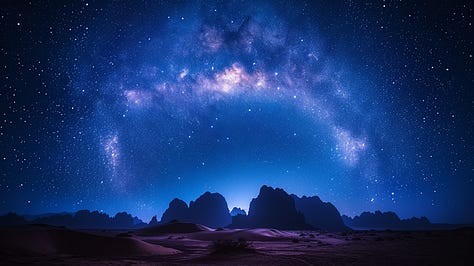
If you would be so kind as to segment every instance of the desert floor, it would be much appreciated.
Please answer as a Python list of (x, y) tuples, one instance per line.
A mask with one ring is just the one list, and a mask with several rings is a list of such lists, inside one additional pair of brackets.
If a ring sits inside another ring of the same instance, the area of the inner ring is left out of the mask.
[[(98, 252), (87, 251), (88, 238), (77, 241), (78, 235), (67, 235), (69, 248), (65, 251), (60, 249), (41, 249), (40, 245), (49, 245), (46, 238), (51, 238), (51, 233), (34, 234), (26, 249), (18, 249), (18, 241), (28, 241), (29, 234), (16, 235), (15, 230), (5, 229), (10, 235), (3, 234), (0, 244), (0, 264), (4, 265), (20, 263), (50, 265), (58, 264), (109, 265), (137, 264), (148, 265), (343, 265), (347, 264), (354, 265), (474, 265), (474, 228), (466, 228), (457, 230), (441, 231), (357, 231), (334, 233), (315, 231), (281, 231), (269, 229), (260, 229), (240, 230), (232, 229), (214, 230), (190, 233), (162, 233), (158, 235), (140, 234), (136, 232), (94, 231), (80, 232), (100, 238), (100, 246), (92, 248)], [(122, 240), (132, 252), (128, 253), (127, 249), (111, 253), (110, 249), (120, 249)], [(239, 240), (245, 244), (245, 249), (234, 245)], [(221, 249), (219, 243), (231, 244)], [(11, 248), (11, 241), (16, 242), (16, 248)], [(34, 252), (36, 244), (42, 252)], [(141, 252), (141, 248), (147, 248), (146, 252)]]

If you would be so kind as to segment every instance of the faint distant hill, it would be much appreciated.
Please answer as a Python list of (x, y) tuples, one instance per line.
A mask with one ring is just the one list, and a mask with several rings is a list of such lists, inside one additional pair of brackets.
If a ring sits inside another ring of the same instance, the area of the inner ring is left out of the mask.
[(245, 210), (242, 209), (237, 207), (235, 207), (231, 210), (230, 215), (232, 216), (243, 215), (245, 216), (246, 214)]
[(174, 220), (182, 222), (190, 222), (216, 228), (221, 227), (225, 227), (231, 223), (231, 218), (226, 200), (221, 194), (206, 192), (194, 201), (191, 201), (189, 206), (183, 201), (179, 199), (175, 199), (171, 201), (168, 208), (162, 216), (161, 223), (168, 223)]
[(450, 229), (459, 227), (459, 225), (443, 224), (434, 224), (429, 221), (426, 217), (413, 217), (409, 219), (400, 219), (396, 213), (392, 212), (387, 212), (375, 211), (374, 213), (370, 212), (364, 212), (359, 215), (352, 218), (345, 215), (341, 216), (345, 224), (350, 227), (356, 229), (370, 229), (383, 230), (387, 229), (396, 230), (425, 230), (446, 229)]
[(304, 214), (307, 223), (315, 228), (323, 230), (332, 231), (341, 231), (350, 230), (350, 228), (345, 225), (341, 217), (339, 212), (334, 205), (328, 202), (323, 202), (320, 198), (316, 196), (308, 197), (304, 196), (301, 198), (293, 194), (290, 196), (292, 196), (295, 202), (296, 209)]
[(55, 213), (51, 212), (52, 213), (45, 213), (33, 215), (20, 215), (23, 217), (28, 221), (32, 221), (36, 219), (41, 218), (47, 217), (55, 215), (69, 215), (73, 216), (74, 214), (74, 212), (59, 212)]
[(129, 229), (146, 226), (141, 220), (136, 217), (133, 217), (129, 214), (125, 212), (118, 212), (115, 216), (111, 217), (105, 213), (95, 211), (81, 210), (73, 214), (67, 213), (47, 214), (31, 216), (26, 216), (33, 219), (29, 220), (22, 216), (12, 213), (2, 216), (0, 216), (0, 225), (38, 224), (44, 224), (56, 226), (64, 226), (69, 228), (92, 229), (106, 228), (109, 229)]
[(233, 217), (231, 227), (238, 228), (268, 228), (292, 230), (303, 230), (312, 229), (312, 227), (306, 223), (304, 215), (296, 209), (293, 197), (287, 194), (284, 190), (279, 188), (273, 189), (272, 187), (262, 186), (258, 196), (251, 201), (248, 216), (240, 215)]
[(15, 213), (10, 212), (2, 216), (0, 216), (0, 226), (10, 226), (27, 224), (27, 220), (22, 216), (18, 215)]

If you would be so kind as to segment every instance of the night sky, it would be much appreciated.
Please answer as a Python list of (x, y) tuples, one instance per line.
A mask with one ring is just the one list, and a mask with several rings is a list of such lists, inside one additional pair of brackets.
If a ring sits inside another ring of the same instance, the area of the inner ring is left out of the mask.
[(451, 1), (259, 1), (211, 2), (143, 1), (1, 1), (0, 40), (0, 213), (12, 211), (22, 214), (32, 214), (89, 209), (112, 213), (127, 211), (147, 221), (156, 213), (159, 218), (172, 199), (177, 197), (189, 202), (206, 191), (219, 192), (226, 198), (230, 208), (237, 206), (248, 210), (248, 205), (264, 183), (298, 195), (317, 195), (324, 201), (330, 201), (344, 214), (352, 216), (364, 211), (395, 211), (403, 218), (423, 215), (435, 222), (461, 223), (474, 221), (474, 142), (473, 3)]

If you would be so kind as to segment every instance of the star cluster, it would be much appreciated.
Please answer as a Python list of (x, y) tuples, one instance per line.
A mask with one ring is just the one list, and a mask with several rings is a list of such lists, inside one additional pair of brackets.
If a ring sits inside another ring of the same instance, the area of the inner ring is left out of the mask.
[(1, 17), (2, 41), (0, 45), (2, 77), (0, 136), (1, 142), (0, 210), (33, 213), (83, 209), (97, 209), (112, 213), (125, 210), (146, 219), (162, 212), (174, 196), (189, 201), (208, 190), (222, 193), (230, 205), (245, 208), (263, 184), (280, 187), (299, 195), (319, 195), (323, 200), (333, 202), (343, 214), (354, 215), (366, 210), (394, 210), (402, 217), (426, 215), (434, 221), (465, 222), (474, 219), (468, 211), (473, 207), (473, 140), (472, 5), (468, 3), (416, 3), (373, 1), (358, 3), (347, 1), (320, 3), (297, 1), (226, 2), (194, 1), (180, 3), (152, 1), (124, 3), (96, 1), (61, 2), (2, 3)]

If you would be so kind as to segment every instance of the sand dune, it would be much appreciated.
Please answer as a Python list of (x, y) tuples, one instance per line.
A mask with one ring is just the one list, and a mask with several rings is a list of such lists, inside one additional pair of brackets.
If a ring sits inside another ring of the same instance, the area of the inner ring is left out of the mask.
[(230, 239), (243, 239), (255, 241), (260, 241), (284, 239), (292, 238), (297, 236), (297, 234), (273, 229), (266, 229), (262, 228), (256, 229), (213, 229), (202, 225), (191, 223), (184, 223), (176, 222), (157, 226), (145, 228), (134, 232), (138, 236), (152, 237), (155, 236), (166, 236), (170, 234), (179, 234), (183, 238), (198, 240), (208, 241)]
[(289, 239), (297, 236), (297, 234), (289, 232), (284, 232), (279, 230), (273, 229), (265, 229), (261, 228), (259, 229), (228, 229), (217, 231), (205, 231), (189, 234), (185, 237), (192, 239), (207, 241), (222, 240), (229, 239), (234, 240), (243, 239), (251, 241), (269, 241), (276, 240)]
[(151, 236), (167, 234), (174, 233), (192, 233), (206, 231), (213, 231), (213, 229), (199, 224), (189, 223), (175, 222), (146, 228), (135, 231), (137, 235), (146, 236)]
[(174, 249), (168, 248), (158, 245), (147, 243), (137, 239), (126, 237), (113, 237), (101, 236), (70, 230), (63, 228), (48, 226), (39, 226), (25, 226), (0, 228), (0, 252), (4, 254), (45, 255), (52, 255), (59, 254), (63, 255), (120, 257), (136, 256), (167, 255), (179, 253), (179, 251)]

